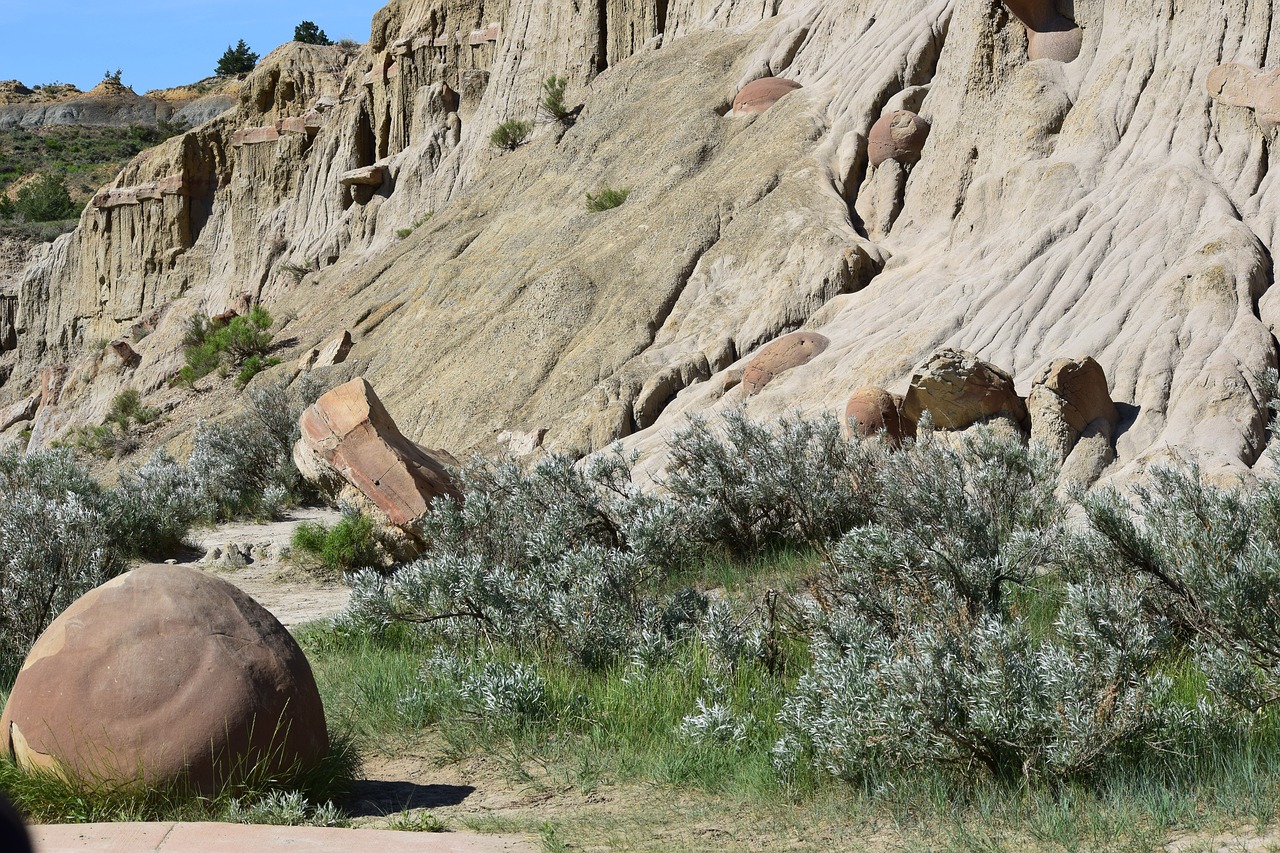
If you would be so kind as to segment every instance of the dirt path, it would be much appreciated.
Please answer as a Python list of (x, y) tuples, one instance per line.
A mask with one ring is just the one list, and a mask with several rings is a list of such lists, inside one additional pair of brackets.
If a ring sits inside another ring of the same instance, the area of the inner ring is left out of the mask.
[(234, 523), (194, 532), (192, 548), (175, 561), (209, 572), (233, 583), (254, 598), (288, 627), (338, 615), (345, 607), (351, 591), (339, 579), (325, 580), (301, 567), (283, 555), (297, 526), (307, 521), (331, 524), (342, 516), (338, 511), (324, 508), (300, 508), (289, 512), (283, 520), (265, 523)]

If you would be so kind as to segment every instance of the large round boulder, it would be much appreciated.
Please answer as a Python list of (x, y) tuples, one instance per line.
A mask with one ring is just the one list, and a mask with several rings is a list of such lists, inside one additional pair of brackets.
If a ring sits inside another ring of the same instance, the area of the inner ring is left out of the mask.
[(743, 373), (742, 382), (747, 396), (757, 394), (779, 374), (807, 363), (826, 349), (830, 342), (825, 336), (812, 332), (795, 332), (783, 336), (764, 346), (748, 364)]
[(1077, 59), (1082, 46), (1083, 34), (1076, 23), (1059, 12), (1054, 0), (1004, 0), (1006, 7), (1021, 20), (1026, 28), (1028, 40), (1028, 58), (1032, 60), (1049, 59), (1066, 63)]
[(890, 447), (898, 447), (904, 438), (914, 433), (914, 425), (901, 416), (902, 399), (882, 388), (871, 386), (864, 386), (853, 392), (846, 404), (844, 416), (844, 425), (849, 434), (855, 434), (863, 438), (872, 438), (882, 435)]
[(801, 84), (793, 80), (773, 77), (768, 77), (755, 80), (743, 87), (735, 97), (732, 108), (734, 115), (739, 116), (763, 113), (789, 92), (801, 88)]
[(285, 628), (257, 602), (228, 582), (182, 566), (155, 566), (138, 568), (86, 593), (50, 624), (31, 649), (16, 680), (0, 721), (0, 750), (24, 767), (107, 784), (186, 784), (205, 796), (250, 774), (312, 769), (327, 755), (329, 743), (321, 700), (307, 659)]
[(929, 124), (919, 116), (907, 110), (895, 110), (880, 117), (870, 129), (868, 144), (868, 155), (871, 166), (875, 167), (890, 159), (906, 165), (918, 161), (929, 132)]

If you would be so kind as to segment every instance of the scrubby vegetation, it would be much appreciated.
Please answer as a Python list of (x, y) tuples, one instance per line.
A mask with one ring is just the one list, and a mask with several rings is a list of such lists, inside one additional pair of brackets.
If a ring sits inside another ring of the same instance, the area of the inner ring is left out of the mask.
[(512, 151), (525, 143), (532, 132), (533, 126), (532, 122), (519, 119), (510, 119), (499, 124), (490, 135), (490, 142), (492, 146), (501, 150)]
[[(1280, 606), (1280, 483), (1230, 489), (1208, 485), (1194, 468), (1157, 470), (1147, 490), (1063, 499), (1049, 454), (981, 428), (943, 441), (927, 430), (904, 451), (843, 437), (834, 419), (755, 424), (739, 413), (716, 425), (695, 421), (672, 441), (672, 466), (657, 494), (632, 485), (630, 459), (614, 453), (580, 465), (552, 456), (525, 472), (511, 462), (475, 462), (462, 475), (465, 503), (437, 502), (421, 527), (428, 552), (392, 573), (359, 572), (350, 609), (333, 632), (308, 638), (319, 658), (370, 655), (405, 666), (379, 712), (390, 729), (435, 728), (456, 753), (499, 750), (573, 770), (590, 751), (592, 779), (644, 779), (805, 797), (840, 786), (862, 803), (963, 816), (969, 804), (1004, 797), (1009, 819), (1059, 821), (1054, 833), (1090, 847), (1125, 846), (1207, 810), (1249, 814), (1280, 789), (1280, 763), (1256, 757), (1280, 746), (1275, 687)], [(1118, 834), (1108, 820), (1119, 809), (1130, 825)]]
[(196, 381), (219, 369), (224, 374), (234, 369), (237, 373), (237, 383), (242, 389), (260, 372), (279, 363), (279, 359), (269, 355), (273, 337), (270, 329), (274, 321), (268, 312), (260, 306), (253, 306), (247, 317), (235, 316), (226, 321), (197, 314), (190, 318), (183, 341), (185, 365), (179, 372), (175, 382), (193, 387)]
[(380, 541), (379, 533), (370, 518), (354, 508), (344, 508), (343, 517), (332, 526), (317, 522), (304, 522), (295, 529), (290, 545), (297, 556), (317, 563), (330, 573), (348, 573), (382, 567), (387, 552)]
[[(426, 548), (418, 560), (387, 570), (370, 521), (352, 512), (337, 525), (300, 528), (294, 547), (336, 571), (351, 571), (352, 602), (341, 620), (302, 632), (331, 715), (362, 744), (435, 732), (451, 756), (498, 752), (520, 767), (531, 761), (575, 785), (646, 780), (791, 803), (843, 797), (848, 810), (948, 821), (946, 833), (965, 833), (972, 819), (1001, 821), (1015, 848), (1029, 837), (1059, 846), (1117, 850), (1152, 846), (1171, 829), (1208, 819), (1272, 821), (1280, 783), (1280, 482), (1230, 488), (1207, 484), (1194, 467), (1152, 470), (1146, 489), (1064, 497), (1054, 459), (1042, 449), (981, 428), (941, 438), (923, 424), (919, 439), (896, 452), (881, 442), (846, 438), (834, 417), (755, 423), (736, 411), (720, 422), (694, 420), (671, 440), (670, 465), (657, 490), (636, 486), (632, 458), (614, 450), (581, 463), (551, 455), (527, 470), (510, 460), (475, 460), (459, 473), (465, 501), (437, 500), (416, 531)], [(159, 457), (107, 493), (62, 467), (21, 476), (3, 492), (32, 519), (64, 511), (51, 496), (110, 515), (115, 551), (60, 545), (81, 557), (77, 577), (113, 572), (150, 537), (183, 535), (172, 519), (225, 517), (270, 507), (299, 485), (287, 461), (301, 399), (255, 398), (253, 422), (202, 431), (186, 464)], [(38, 628), (9, 630), (15, 652)]]

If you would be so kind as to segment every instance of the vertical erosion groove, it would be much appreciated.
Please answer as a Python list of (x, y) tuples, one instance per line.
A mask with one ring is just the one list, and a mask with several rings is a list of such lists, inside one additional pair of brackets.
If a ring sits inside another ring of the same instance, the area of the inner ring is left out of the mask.
[(601, 73), (609, 67), (608, 55), (609, 44), (608, 31), (608, 0), (597, 0), (597, 19), (598, 33), (596, 73)]

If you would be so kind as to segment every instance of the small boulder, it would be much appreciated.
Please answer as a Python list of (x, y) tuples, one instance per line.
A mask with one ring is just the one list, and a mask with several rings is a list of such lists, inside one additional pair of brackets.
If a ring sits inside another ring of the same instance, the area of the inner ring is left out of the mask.
[(1005, 416), (1021, 426), (1027, 421), (1027, 409), (1022, 399), (1017, 395), (1012, 378), (1008, 373), (979, 359), (973, 353), (947, 348), (936, 353), (914, 375), (903, 402), (902, 415), (913, 423), (918, 423), (926, 410), (930, 412), (935, 426), (940, 429), (958, 430), (997, 416)]
[(914, 434), (914, 425), (901, 416), (902, 398), (878, 387), (864, 386), (853, 392), (846, 405), (843, 424), (847, 434), (856, 434), (863, 438), (873, 438), (882, 434), (891, 447), (898, 447), (904, 438)]
[(1003, 0), (1006, 6), (1025, 26), (1028, 39), (1028, 58), (1032, 60), (1049, 59), (1066, 63), (1077, 59), (1082, 46), (1082, 32), (1076, 23), (1058, 12), (1055, 0)]
[(122, 365), (128, 368), (133, 368), (138, 366), (141, 361), (141, 357), (128, 342), (122, 339), (116, 339), (109, 342), (109, 347), (114, 354), (119, 360)]
[(0, 432), (4, 431), (18, 423), (34, 419), (40, 403), (40, 395), (33, 395), (23, 400), (20, 400), (0, 410)]
[(783, 78), (767, 77), (753, 81), (742, 88), (734, 99), (732, 110), (735, 116), (753, 115), (765, 112), (785, 95), (802, 87), (798, 82)]
[(748, 397), (758, 393), (779, 374), (807, 363), (820, 354), (829, 346), (829, 340), (821, 334), (803, 331), (787, 334), (764, 346), (747, 365), (742, 376), (742, 384)]
[(360, 376), (322, 395), (300, 418), (301, 437), (294, 447), (293, 458), (303, 477), (329, 491), (337, 491), (344, 483), (355, 487), (397, 527), (404, 527), (423, 515), (435, 497), (461, 497), (443, 463), (433, 454), (403, 435), (367, 381)]
[(890, 159), (906, 165), (918, 161), (930, 129), (929, 124), (915, 113), (905, 110), (896, 110), (880, 117), (870, 129), (868, 144), (868, 155), (871, 166), (875, 167)]
[(112, 785), (184, 783), (209, 797), (250, 771), (276, 775), (292, 768), (312, 769), (327, 755), (329, 745), (322, 704), (309, 664), (289, 632), (267, 611), (231, 583), (186, 567), (149, 565), (124, 574), (82, 596), (51, 624), (32, 647), (15, 682), (0, 722), (0, 750), (22, 766)]
[[(1032, 439), (1048, 446), (1064, 462), (1079, 450), (1091, 459), (1075, 461), (1070, 467), (1096, 476), (1114, 457), (1111, 443), (1119, 420), (1119, 414), (1109, 394), (1107, 379), (1102, 367), (1091, 356), (1080, 359), (1056, 359), (1035, 377), (1027, 403), (1030, 413)], [(1086, 434), (1090, 441), (1080, 442)]]

